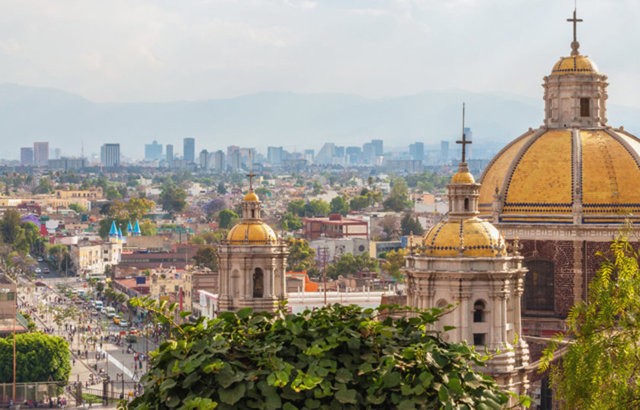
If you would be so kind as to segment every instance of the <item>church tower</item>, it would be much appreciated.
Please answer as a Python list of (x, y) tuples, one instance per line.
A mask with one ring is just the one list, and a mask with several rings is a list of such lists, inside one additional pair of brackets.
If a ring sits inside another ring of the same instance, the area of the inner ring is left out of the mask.
[(471, 143), (462, 135), (462, 160), (448, 187), (449, 212), (446, 218), (431, 229), (424, 237), (422, 246), (418, 252), (408, 257), (405, 271), (407, 278), (408, 305), (423, 309), (453, 305), (452, 310), (440, 318), (438, 328), (453, 325), (454, 329), (445, 333), (450, 342), (466, 342), (474, 345), (480, 350), (486, 349), (495, 355), (483, 370), (494, 377), (503, 388), (522, 394), (528, 389), (528, 379), (526, 373), (529, 357), (528, 346), (522, 337), (520, 304), (524, 286), (525, 270), (516, 242), (512, 255), (507, 252), (505, 241), (497, 229), (489, 222), (478, 218), (478, 200), (480, 186), (469, 171), (465, 159), (465, 145)]
[(280, 303), (286, 301), (286, 280), (285, 276), (287, 252), (286, 244), (279, 239), (271, 227), (262, 221), (261, 216), (262, 204), (253, 190), (252, 179), (254, 175), (250, 173), (250, 190), (244, 197), (242, 203), (242, 220), (230, 230), (225, 241), (219, 246), (219, 269), (220, 273), (219, 290), (219, 311), (225, 311), (236, 310), (247, 307), (252, 308), (257, 311), (275, 311)]

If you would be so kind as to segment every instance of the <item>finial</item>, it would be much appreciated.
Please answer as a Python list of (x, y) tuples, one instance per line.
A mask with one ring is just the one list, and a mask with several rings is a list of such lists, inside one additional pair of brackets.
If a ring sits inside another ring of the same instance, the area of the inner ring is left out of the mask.
[(522, 248), (522, 246), (520, 244), (519, 238), (517, 237), (515, 238), (514, 238), (512, 246), (513, 252), (513, 253), (515, 256), (519, 256), (520, 255), (520, 251)]
[(577, 23), (579, 22), (583, 22), (583, 19), (578, 19), (577, 16), (577, 11), (575, 6), (574, 4), (573, 18), (569, 19), (567, 19), (568, 22), (572, 22), (573, 24), (573, 41), (571, 44), (572, 51), (571, 52), (571, 56), (575, 56), (579, 55), (579, 48), (580, 44), (577, 40)]
[(462, 140), (460, 140), (456, 141), (457, 144), (461, 144), (462, 146), (462, 150), (461, 163), (465, 163), (466, 157), (466, 145), (473, 143), (470, 141), (466, 140), (465, 127), (465, 104), (463, 101), (462, 112)]

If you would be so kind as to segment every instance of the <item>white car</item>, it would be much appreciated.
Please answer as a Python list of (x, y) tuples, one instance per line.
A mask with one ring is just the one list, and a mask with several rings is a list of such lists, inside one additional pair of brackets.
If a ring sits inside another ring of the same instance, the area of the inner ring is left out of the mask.
[(119, 326), (122, 327), (128, 327), (128, 322), (126, 320), (122, 320), (122, 318), (119, 323)]

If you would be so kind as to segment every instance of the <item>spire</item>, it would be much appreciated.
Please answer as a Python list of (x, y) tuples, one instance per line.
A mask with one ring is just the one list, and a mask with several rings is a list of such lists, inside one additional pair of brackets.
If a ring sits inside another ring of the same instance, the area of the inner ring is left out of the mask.
[(110, 228), (109, 235), (111, 237), (117, 237), (118, 235), (118, 229), (116, 226), (115, 220), (113, 220)]
[(575, 56), (579, 55), (579, 48), (580, 44), (577, 40), (577, 23), (579, 22), (583, 22), (583, 19), (578, 19), (577, 16), (577, 11), (575, 7), (574, 6), (573, 17), (574, 18), (567, 19), (568, 22), (572, 22), (573, 24), (573, 40), (571, 44), (571, 56)]
[(133, 235), (136, 236), (141, 236), (141, 230), (139, 225), (139, 221), (137, 219), (133, 228)]

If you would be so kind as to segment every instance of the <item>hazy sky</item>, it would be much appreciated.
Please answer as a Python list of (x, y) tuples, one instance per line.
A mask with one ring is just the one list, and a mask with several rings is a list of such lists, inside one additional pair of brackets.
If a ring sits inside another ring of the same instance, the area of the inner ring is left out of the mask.
[[(542, 98), (541, 81), (559, 57), (570, 53), (571, 25), (564, 20), (572, 15), (574, 0), (189, 0), (155, 1), (133, 0), (3, 0), (0, 12), (0, 82), (60, 88), (96, 101), (147, 101), (192, 100), (235, 96), (262, 91), (322, 92), (350, 93), (370, 97), (406, 95), (432, 89), (462, 89), (470, 91), (495, 91)], [(640, 107), (640, 59), (638, 53), (640, 0), (579, 0), (577, 13), (586, 21), (577, 28), (582, 52), (590, 56), (610, 79), (609, 97), (613, 103)]]

